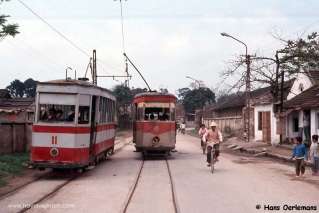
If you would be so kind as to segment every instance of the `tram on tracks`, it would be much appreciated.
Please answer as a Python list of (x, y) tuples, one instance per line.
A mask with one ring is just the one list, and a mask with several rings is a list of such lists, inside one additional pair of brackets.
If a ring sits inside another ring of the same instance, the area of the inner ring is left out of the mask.
[(135, 143), (136, 151), (140, 151), (145, 155), (155, 153), (159, 153), (168, 154), (175, 148), (176, 140), (176, 126), (175, 113), (176, 97), (171, 94), (166, 94), (154, 92), (145, 92), (147, 93), (142, 93), (135, 96), (133, 102), (134, 113), (133, 114), (133, 143)]
[(92, 84), (88, 82), (79, 80), (70, 80), (58, 80), (38, 83), (37, 87), (35, 121), (32, 130), (31, 161), (32, 166), (39, 169), (50, 168), (84, 168), (97, 162), (102, 158), (106, 157), (114, 151), (115, 132), (116, 124), (116, 100), (110, 91)]

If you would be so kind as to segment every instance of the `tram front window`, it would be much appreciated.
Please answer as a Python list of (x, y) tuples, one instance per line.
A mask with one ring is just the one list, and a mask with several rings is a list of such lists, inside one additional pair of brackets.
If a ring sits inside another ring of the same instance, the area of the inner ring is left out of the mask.
[(153, 108), (147, 107), (149, 108), (145, 108), (144, 120), (155, 121), (155, 120), (164, 121), (169, 121), (170, 119), (170, 109), (168, 108), (161, 108), (151, 107)]
[(56, 123), (57, 122), (74, 122), (75, 116), (75, 106), (73, 105), (62, 105), (44, 104), (40, 104), (39, 111), (39, 121), (44, 122)]

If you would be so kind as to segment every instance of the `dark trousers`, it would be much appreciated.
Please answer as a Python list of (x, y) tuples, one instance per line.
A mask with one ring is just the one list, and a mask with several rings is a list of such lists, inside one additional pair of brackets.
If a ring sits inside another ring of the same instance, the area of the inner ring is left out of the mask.
[(314, 157), (314, 160), (312, 168), (313, 173), (317, 173), (319, 170), (319, 157)]
[(305, 172), (305, 170), (304, 159), (296, 159), (295, 163), (296, 171), (296, 175), (299, 176), (301, 172), (302, 176)]
[[(210, 163), (211, 163), (211, 156), (212, 148), (213, 147), (209, 146), (207, 148), (207, 162)], [(215, 156), (212, 157), (215, 159), (219, 156), (220, 152), (219, 148), (219, 144), (215, 144), (214, 146), (215, 150)]]

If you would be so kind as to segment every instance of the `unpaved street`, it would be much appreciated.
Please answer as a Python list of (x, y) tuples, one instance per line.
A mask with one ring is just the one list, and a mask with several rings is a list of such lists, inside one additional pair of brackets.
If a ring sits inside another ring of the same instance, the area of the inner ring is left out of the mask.
[[(239, 212), (264, 212), (264, 209), (256, 210), (256, 205), (281, 205), (287, 204), (296, 205), (318, 205), (319, 186), (317, 182), (306, 180), (311, 171), (307, 171), (306, 177), (302, 179), (296, 179), (293, 174), (294, 170), (291, 165), (281, 164), (268, 160), (237, 156), (223, 153), (216, 167), (215, 173), (211, 174), (205, 162), (205, 157), (201, 152), (198, 139), (190, 136), (179, 135), (177, 139), (177, 152), (168, 158), (175, 186), (178, 209), (182, 213), (213, 212), (224, 213)], [(55, 193), (32, 208), (27, 212), (122, 212), (138, 173), (142, 161), (141, 154), (134, 152), (133, 145), (127, 145), (108, 160), (102, 163), (94, 169), (81, 175), (63, 187)], [(134, 213), (145, 212), (174, 212), (171, 190), (171, 185), (164, 160), (152, 159), (146, 161), (138, 184), (126, 212)], [(17, 212), (20, 210), (14, 207), (15, 204), (27, 204), (37, 196), (42, 196), (41, 191), (49, 191), (52, 184), (59, 181), (51, 178), (36, 183), (36, 186), (30, 184), (27, 189), (19, 191), (12, 195), (0, 201), (0, 205), (4, 212)]]

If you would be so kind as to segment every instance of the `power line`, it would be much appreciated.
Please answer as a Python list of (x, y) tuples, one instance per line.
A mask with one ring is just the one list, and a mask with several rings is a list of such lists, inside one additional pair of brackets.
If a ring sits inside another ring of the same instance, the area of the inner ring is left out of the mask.
[(44, 23), (61, 37), (69, 43), (75, 48), (81, 52), (85, 55), (89, 57), (90, 57), (90, 55), (76, 44), (70, 39), (67, 37), (53, 26), (49, 23), (43, 18), (39, 15), (31, 8), (21, 0), (18, 0), (22, 5), (38, 18)]
[[(44, 23), (52, 30), (56, 33), (62, 38), (66, 41), (72, 46), (86, 56), (90, 58), (92, 56), (89, 54), (75, 43), (56, 28), (52, 25), (49, 23), (43, 18), (38, 14), (30, 7), (25, 3), (21, 0), (18, 0), (23, 6), (39, 19)], [(113, 69), (115, 68), (109, 65)], [(105, 65), (106, 65), (105, 61), (104, 64)]]

